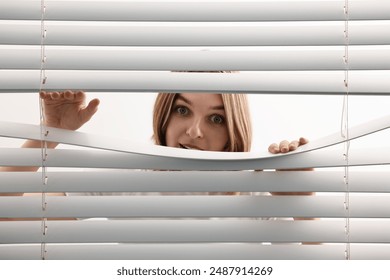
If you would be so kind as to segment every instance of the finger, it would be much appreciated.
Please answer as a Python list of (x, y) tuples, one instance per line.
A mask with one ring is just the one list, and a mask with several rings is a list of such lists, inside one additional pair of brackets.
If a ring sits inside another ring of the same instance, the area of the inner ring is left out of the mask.
[(86, 97), (85, 92), (81, 91), (77, 91), (75, 95), (75, 100), (78, 101), (84, 101)]
[(275, 143), (274, 143), (270, 145), (268, 149), (269, 152), (273, 154), (276, 154), (280, 152), (279, 147), (279, 145)]
[(299, 145), (304, 145), (308, 143), (309, 142), (308, 139), (307, 139), (303, 137), (302, 136), (299, 140)]
[(69, 90), (68, 90), (64, 92), (64, 98), (71, 101), (75, 98), (75, 96), (73, 92)]
[(292, 141), (289, 145), (289, 151), (294, 151), (298, 148), (299, 144), (299, 141), (293, 140), (295, 141)]
[(57, 92), (49, 92), (41, 91), (39, 94), (39, 95), (43, 100), (48, 101), (55, 99), (58, 99), (59, 97), (59, 93)]
[(52, 100), (52, 93), (54, 92), (49, 92), (41, 91), (40, 94), (40, 98), (41, 98), (46, 101), (48, 101)]
[(49, 93), (49, 94), (51, 98), (51, 99), (56, 100), (58, 100), (61, 96), (62, 95), (58, 92), (53, 92)]
[(279, 148), (282, 153), (287, 153), (289, 150), (289, 141), (285, 140), (283, 141), (281, 141), (279, 145)]

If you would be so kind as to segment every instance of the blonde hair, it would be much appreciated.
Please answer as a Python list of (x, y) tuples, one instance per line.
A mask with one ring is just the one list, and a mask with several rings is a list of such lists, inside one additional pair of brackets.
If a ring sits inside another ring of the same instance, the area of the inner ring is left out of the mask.
[[(245, 94), (221, 94), (224, 106), (225, 113), (228, 132), (228, 139), (227, 151), (232, 152), (250, 152), (252, 136), (252, 132), (249, 108), (247, 98)], [(153, 114), (153, 132), (154, 130), (153, 138), (156, 144), (166, 146), (166, 132), (172, 110), (173, 105), (176, 99), (179, 95), (179, 93), (159, 93), (155, 102)]]

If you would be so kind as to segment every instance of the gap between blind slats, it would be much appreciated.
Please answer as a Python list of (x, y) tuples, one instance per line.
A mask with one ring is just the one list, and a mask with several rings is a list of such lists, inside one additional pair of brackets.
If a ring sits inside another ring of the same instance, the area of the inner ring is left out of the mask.
[[(45, 86), (45, 90), (53, 90), (80, 89), (91, 92), (166, 92), (170, 93), (185, 92), (230, 93), (267, 94), (310, 94), (341, 95), (345, 94), (344, 79), (344, 71), (253, 71), (234, 73), (187, 73), (148, 71), (113, 71), (45, 70), (47, 80)], [(373, 70), (369, 71), (359, 70), (350, 70), (349, 75), (349, 95), (390, 95), (390, 89), (389, 71), (383, 70)], [(0, 70), (0, 92), (37, 92), (39, 87), (40, 70)]]
[[(46, 210), (42, 213), (41, 197), (0, 197), (0, 218), (48, 218), (135, 218), (207, 218), (211, 217), (226, 218), (232, 217), (236, 218), (279, 217), (286, 218), (293, 217), (326, 218), (345, 218), (344, 196), (219, 196), (129, 196), (93, 196), (47, 197), (48, 206)], [(350, 218), (390, 218), (390, 210), (388, 206), (390, 202), (390, 196), (360, 196), (350, 196)]]
[[(163, 70), (222, 71), (227, 69), (239, 71), (256, 71), (277, 70), (281, 71), (292, 70), (345, 70), (345, 63), (340, 59), (344, 54), (345, 48), (341, 46), (311, 47), (227, 47), (223, 48), (213, 47), (196, 48), (192, 47), (181, 48), (167, 47), (163, 48), (153, 47), (80, 47), (46, 46), (45, 51), (46, 60), (45, 65), (45, 70), (152, 70), (159, 71)], [(390, 70), (390, 46), (350, 46), (348, 55), (350, 60), (349, 65), (349, 70)], [(3, 69), (40, 69), (40, 61), (36, 59), (42, 54), (39, 46), (0, 45), (0, 59)]]
[[(48, 251), (46, 256), (48, 260), (142, 260), (170, 260), (174, 259), (187, 260), (250, 260), (284, 260), (288, 259), (311, 260), (345, 260), (345, 244), (337, 244), (316, 246), (288, 244), (277, 244), (277, 246), (272, 246), (253, 243), (251, 244), (215, 244), (217, 243), (177, 244), (172, 243), (170, 244), (67, 244), (45, 244)], [(365, 260), (369, 259), (378, 260), (386, 260), (390, 259), (390, 244), (351, 244), (351, 260)], [(19, 245), (0, 245), (0, 259), (11, 260), (41, 260), (41, 245)]]
[[(270, 46), (277, 45), (281, 46), (296, 45), (300, 46), (341, 45), (345, 45), (344, 33), (345, 21), (329, 22), (270, 22), (264, 23), (260, 22), (252, 23), (180, 23), (158, 22), (75, 22), (45, 21), (46, 36), (44, 45), (74, 45), (119, 46)], [(350, 21), (348, 29), (350, 45), (390, 45), (390, 20), (385, 21)], [(7, 21), (1, 20), (0, 25), (0, 44), (23, 45), (40, 45), (41, 35), (41, 21)]]
[[(216, 243), (233, 242), (309, 242), (334, 243), (346, 243), (345, 221), (282, 221), (242, 220), (153, 220), (147, 219), (145, 220), (73, 221), (50, 221), (46, 222), (48, 229), (43, 242), (48, 243), (105, 243), (110, 242), (129, 243), (166, 243), (218, 242)], [(0, 239), (3, 243), (12, 244), (42, 243), (41, 221), (24, 221), (22, 222), (0, 222)], [(362, 221), (351, 219), (350, 224), (351, 233), (350, 238), (350, 243), (390, 243), (390, 221)]]
[[(164, 171), (154, 172), (134, 171), (130, 170), (123, 172), (100, 170), (99, 172), (93, 171), (73, 172), (69, 171), (61, 172), (50, 171), (50, 178), (44, 191), (56, 193), (67, 192), (138, 192), (233, 192), (237, 191), (244, 192), (288, 192), (292, 190), (298, 192), (345, 192), (344, 172), (338, 171), (326, 171), (318, 172), (296, 171), (261, 172), (237, 172), (221, 171), (217, 172), (199, 171)], [(353, 171), (349, 170), (349, 192), (390, 193), (390, 173), (385, 171)], [(25, 172), (0, 172), (0, 193), (42, 193), (42, 177), (41, 173)], [(187, 184), (182, 184), (183, 180)]]
[[(159, 21), (267, 21), (284, 20), (288, 21), (295, 20), (344, 20), (344, 14), (340, 8), (344, 4), (344, 0), (332, 1), (304, 1), (300, 0), (292, 1), (246, 1), (242, 0), (206, 1), (174, 1), (170, 0), (164, 1), (92, 1), (78, 0), (77, 3), (68, 0), (60, 1), (45, 0), (47, 12), (45, 16), (46, 20), (86, 20), (141, 21), (148, 20)], [(383, 0), (367, 0), (365, 1), (350, 1), (349, 6), (349, 20), (371, 20), (390, 19), (390, 2)], [(1, 1), (0, 6), (0, 19), (19, 19), (40, 20), (40, 0), (30, 1), (14, 0), (12, 1)]]
[[(311, 151), (306, 153), (255, 160), (254, 159), (228, 160), (187, 159), (183, 158), (168, 158), (159, 156), (141, 155), (102, 151), (90, 151), (63, 149), (47, 150), (48, 157), (44, 164), (47, 167), (102, 168), (131, 169), (177, 170), (215, 170), (213, 171), (231, 170), (285, 169), (310, 168), (341, 167), (347, 166), (345, 160), (340, 157), (340, 150), (322, 151)], [(0, 152), (2, 156), (0, 159), (0, 166), (41, 166), (41, 149), (32, 149), (0, 148)], [(379, 148), (373, 148), (350, 151), (349, 166), (390, 165), (390, 152)]]

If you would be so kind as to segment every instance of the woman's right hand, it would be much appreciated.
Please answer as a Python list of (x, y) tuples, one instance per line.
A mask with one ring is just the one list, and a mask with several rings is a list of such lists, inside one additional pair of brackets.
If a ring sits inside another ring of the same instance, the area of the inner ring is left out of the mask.
[(76, 130), (81, 127), (84, 123), (88, 122), (97, 111), (100, 102), (99, 99), (93, 99), (86, 106), (86, 94), (82, 91), (72, 91), (68, 90), (63, 92), (41, 92), (40, 96), (43, 102), (45, 120), (45, 124), (49, 127), (53, 127), (71, 130)]
[(274, 143), (269, 146), (268, 151), (273, 154), (286, 153), (293, 151), (294, 151), (299, 147), (308, 143), (309, 141), (305, 138), (301, 137), (299, 140), (295, 140), (290, 142), (286, 140), (280, 142), (280, 144)]

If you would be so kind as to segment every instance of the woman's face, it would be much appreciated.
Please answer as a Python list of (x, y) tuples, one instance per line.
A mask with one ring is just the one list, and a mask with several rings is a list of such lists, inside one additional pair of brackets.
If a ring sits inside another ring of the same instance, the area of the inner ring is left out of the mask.
[(225, 111), (221, 95), (219, 94), (186, 94), (178, 95), (173, 105), (166, 132), (166, 143), (168, 147), (172, 147), (188, 149), (194, 149), (208, 151), (222, 151), (226, 150), (228, 139), (228, 131), (226, 121)]

